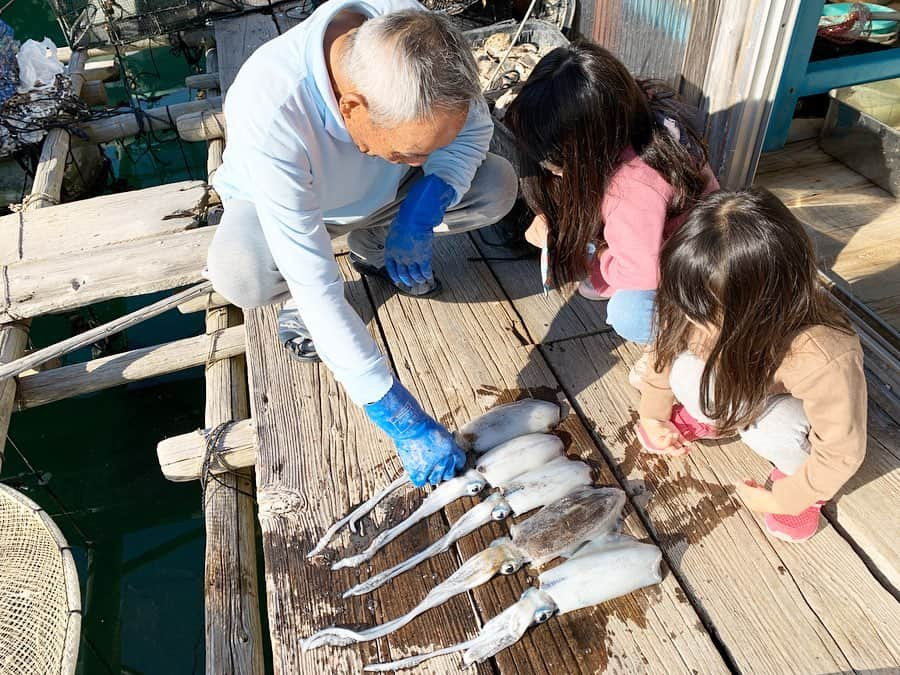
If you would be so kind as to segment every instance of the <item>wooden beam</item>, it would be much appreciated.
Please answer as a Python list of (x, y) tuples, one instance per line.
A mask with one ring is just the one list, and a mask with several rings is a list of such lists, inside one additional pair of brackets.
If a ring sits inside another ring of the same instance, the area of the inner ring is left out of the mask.
[(102, 390), (128, 383), (179, 371), (244, 353), (244, 331), (242, 327), (232, 327), (209, 334), (157, 345), (80, 363), (37, 372), (19, 377), (16, 410), (22, 410), (80, 395)]
[(222, 111), (218, 110), (204, 110), (179, 116), (176, 121), (177, 130), (181, 139), (186, 141), (193, 142), (222, 138), (226, 137), (225, 117)]
[[(201, 476), (208, 435), (212, 429), (208, 428), (164, 439), (157, 446), (157, 454), (163, 475), (170, 481), (181, 482), (196, 480)], [(249, 419), (243, 419), (226, 430), (219, 444), (219, 462), (210, 468), (216, 474), (230, 469), (253, 467), (257, 459), (257, 437), (255, 423)]]
[[(69, 148), (69, 133), (63, 129), (53, 129), (45, 137), (29, 197), (22, 209), (25, 213), (58, 203), (61, 193), (62, 180)], [(18, 322), (0, 327), (0, 364), (8, 364), (22, 357), (27, 347), (30, 322)], [(2, 464), (10, 420), (13, 410), (17, 385), (13, 378), (0, 382), (0, 467)], [(83, 51), (76, 51), (72, 56), (69, 66), (69, 75), (72, 82), (73, 92), (76, 96), (80, 94), (84, 81), (83, 73), (86, 55)]]
[(103, 300), (141, 295), (200, 282), (206, 261), (206, 253), (215, 231), (215, 227), (204, 227), (153, 238), (147, 238), (38, 261), (22, 261), (6, 267), (3, 280), (5, 307), (0, 308), (0, 322), (7, 322), (48, 313), (65, 311)]
[(75, 254), (125, 242), (190, 230), (199, 226), (209, 198), (209, 189), (203, 181), (184, 181), (132, 191), (100, 196), (60, 205), (0, 217), (0, 264), (8, 265), (23, 260), (33, 262), (50, 258)]
[[(238, 675), (260, 675), (264, 673), (263, 644), (258, 591), (253, 486), (251, 469), (221, 474), (207, 483), (204, 492), (204, 514), (206, 530), (205, 578), (206, 671), (208, 675), (231, 673)], [(206, 424), (211, 427), (247, 416), (249, 412), (245, 362), (242, 356), (213, 362), (206, 370)], [(214, 335), (223, 330), (243, 330), (240, 311), (232, 307), (209, 310), (206, 319), (207, 334)]]
[(230, 304), (228, 300), (216, 292), (212, 291), (204, 295), (184, 303), (178, 307), (180, 313), (187, 314), (226, 306)]
[(218, 73), (201, 73), (187, 76), (185, 79), (185, 86), (190, 89), (198, 90), (213, 89), (219, 89), (219, 77)]
[(38, 366), (52, 359), (93, 343), (102, 338), (122, 331), (177, 306), (182, 302), (207, 292), (211, 287), (211, 282), (205, 281), (199, 284), (84, 332), (42, 349), (37, 350), (12, 362), (0, 366), (0, 381), (13, 377)]
[(88, 137), (80, 141), (94, 144), (107, 142), (136, 135), (143, 130), (161, 131), (173, 129), (176, 119), (180, 116), (204, 110), (221, 108), (221, 99), (217, 97), (206, 97), (208, 98), (149, 109), (136, 116), (132, 111), (84, 123), (78, 126)]

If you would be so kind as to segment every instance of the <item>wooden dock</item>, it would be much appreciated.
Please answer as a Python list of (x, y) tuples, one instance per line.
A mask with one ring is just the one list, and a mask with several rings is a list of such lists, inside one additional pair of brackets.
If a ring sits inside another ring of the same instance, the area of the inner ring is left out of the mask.
[[(770, 466), (740, 442), (706, 441), (685, 459), (669, 460), (643, 454), (634, 434), (638, 393), (627, 384), (627, 372), (640, 353), (608, 329), (602, 304), (541, 292), (537, 261), (512, 259), (474, 234), (437, 239), (434, 268), (447, 290), (438, 299), (401, 297), (383, 280), (358, 277), (336, 245), (348, 297), (402, 381), (436, 418), (453, 430), (497, 404), (528, 396), (558, 400), (567, 412), (559, 430), (570, 456), (583, 458), (594, 468), (596, 484), (621, 486), (629, 496), (625, 529), (663, 550), (665, 574), (662, 584), (545, 623), (475, 670), (481, 673), (795, 673), (900, 672), (900, 542), (896, 507), (900, 493), (900, 403), (897, 393), (897, 363), (875, 338), (866, 342), (869, 391), (869, 441), (867, 462), (826, 511), (821, 531), (805, 545), (789, 545), (766, 536), (759, 519), (740, 503), (733, 486), (748, 476), (764, 480)], [(264, 673), (252, 494), (264, 552), (265, 606), (275, 673), (357, 673), (367, 662), (389, 660), (471, 639), (485, 622), (513, 603), (532, 580), (528, 570), (494, 580), (443, 605), (384, 639), (352, 647), (301, 652), (301, 639), (330, 624), (373, 624), (402, 614), (473, 554), (509, 529), (495, 522), (369, 596), (341, 600), (341, 594), (360, 577), (392, 565), (436, 539), (475, 501), (464, 499), (410, 530), (375, 557), (369, 569), (332, 572), (325, 560), (308, 561), (304, 555), (332, 522), (388, 483), (402, 470), (391, 444), (350, 401), (325, 366), (295, 363), (275, 340), (276, 306), (240, 313), (208, 292), (184, 310), (206, 310), (206, 334), (73, 366), (28, 372), (0, 383), (0, 426), (18, 409), (197, 365), (206, 364), (206, 427), (160, 443), (161, 470), (174, 481), (205, 477), (207, 673)], [(111, 298), (176, 288), (199, 281), (215, 225), (214, 197), (205, 182), (188, 182), (57, 206), (58, 190), (38, 188), (31, 208), (1, 219), (0, 250), (4, 291), (0, 316), (0, 364), (24, 354), (30, 318)], [(214, 22), (219, 77), (203, 80), (226, 93), (241, 64), (253, 50), (300, 20), (284, 7)], [(425, 491), (410, 490), (389, 500), (362, 523), (365, 532), (334, 541), (334, 554), (359, 549), (379, 530), (413, 510)], [(793, 156), (784, 155), (781, 169), (764, 169), (760, 178), (773, 190), (791, 190)], [(428, 661), (418, 673), (458, 673), (461, 659), (458, 654)], [(45, 170), (65, 159), (58, 136), (51, 132)], [(824, 196), (803, 220), (830, 226)], [(209, 174), (219, 165), (224, 140), (209, 142)]]
[[(453, 429), (496, 404), (530, 395), (564, 401), (570, 411), (561, 428), (570, 455), (584, 457), (595, 469), (598, 483), (622, 486), (629, 495), (627, 530), (662, 547), (668, 569), (662, 585), (542, 625), (478, 670), (485, 673), (710, 672), (810, 673), (893, 670), (900, 667), (900, 553), (891, 505), (900, 495), (899, 409), (894, 394), (873, 373), (869, 456), (864, 468), (829, 510), (822, 531), (805, 546), (789, 546), (766, 536), (757, 518), (740, 505), (732, 486), (747, 476), (765, 478), (769, 465), (740, 443), (707, 442), (687, 459), (669, 462), (641, 454), (632, 429), (638, 394), (627, 385), (627, 370), (638, 354), (605, 327), (601, 306), (555, 294), (542, 298), (536, 261), (496, 260), (504, 253), (482, 245), (477, 234), (438, 240), (434, 267), (448, 290), (435, 300), (416, 300), (397, 295), (379, 279), (360, 279), (340, 256), (349, 299), (395, 367), (397, 375), (435, 417)], [(289, 359), (275, 339), (276, 306), (245, 313), (251, 413), (257, 436), (257, 497), (265, 560), (268, 617), (276, 673), (357, 672), (367, 661), (393, 659), (474, 636), (480, 625), (514, 602), (527, 584), (527, 573), (496, 579), (464, 598), (457, 598), (385, 639), (351, 648), (300, 651), (301, 638), (330, 623), (374, 623), (402, 613), (467, 558), (505, 531), (498, 523), (464, 538), (453, 548), (367, 597), (342, 601), (339, 594), (358, 578), (353, 569), (332, 573), (326, 564), (306, 561), (304, 554), (329, 524), (392, 479), (401, 469), (390, 444), (350, 402), (324, 366), (300, 365)], [(223, 94), (247, 53), (289, 26), (282, 12), (216, 22), (218, 53), (230, 55), (220, 66)], [(437, 538), (472, 502), (454, 504), (401, 538), (372, 561), (375, 570), (389, 566)], [(338, 541), (338, 551), (360, 547), (381, 526), (414, 508), (421, 494), (414, 492), (395, 499), (366, 524), (366, 536)], [(459, 672), (459, 657), (449, 656), (428, 663), (421, 672)]]

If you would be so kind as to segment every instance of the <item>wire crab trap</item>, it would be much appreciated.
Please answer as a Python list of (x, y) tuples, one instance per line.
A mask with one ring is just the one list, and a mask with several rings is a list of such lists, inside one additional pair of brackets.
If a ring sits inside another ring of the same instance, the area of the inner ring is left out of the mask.
[[(245, 11), (259, 4), (244, 0), (49, 0), (71, 46), (75, 48), (85, 48), (105, 45), (123, 45), (200, 26), (211, 16)], [(307, 0), (308, 7), (307, 16), (322, 0)]]

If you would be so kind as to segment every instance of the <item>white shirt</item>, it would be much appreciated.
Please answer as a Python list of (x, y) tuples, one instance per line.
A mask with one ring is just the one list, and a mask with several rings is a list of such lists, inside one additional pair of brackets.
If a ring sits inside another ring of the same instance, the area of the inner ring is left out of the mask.
[[(394, 377), (359, 316), (345, 299), (342, 282), (324, 222), (351, 222), (369, 215), (395, 199), (400, 182), (409, 168), (361, 153), (349, 136), (338, 109), (325, 60), (323, 42), (325, 30), (337, 13), (346, 8), (370, 17), (408, 9), (426, 10), (414, 0), (329, 0), (301, 24), (258, 48), (241, 68), (223, 103), (229, 132), (222, 164), (212, 183), (225, 202), (236, 198), (254, 203), (265, 238), (322, 359), (346, 389), (351, 399), (361, 405), (379, 400), (390, 388)], [(423, 167), (426, 174), (434, 173), (454, 188), (458, 201), (467, 192), (476, 171), (485, 158), (494, 128), (485, 103), (481, 98), (471, 105), (466, 124), (452, 144), (431, 154)]]

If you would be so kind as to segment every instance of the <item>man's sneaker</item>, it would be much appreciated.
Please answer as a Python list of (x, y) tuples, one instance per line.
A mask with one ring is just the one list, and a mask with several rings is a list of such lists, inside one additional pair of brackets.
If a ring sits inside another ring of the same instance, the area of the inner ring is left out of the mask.
[(290, 298), (284, 305), (277, 318), (277, 336), (279, 341), (293, 358), (303, 362), (318, 362), (320, 359), (310, 335), (302, 319), (294, 301)]
[[(805, 541), (813, 536), (818, 531), (820, 512), (825, 502), (820, 501), (797, 515), (777, 514), (765, 514), (763, 519), (766, 529), (772, 536), (785, 541), (796, 543)], [(769, 477), (772, 484), (787, 475), (774, 467)]]
[(349, 255), (349, 260), (354, 269), (361, 275), (376, 276), (383, 278), (392, 284), (400, 293), (411, 297), (424, 298), (433, 297), (439, 294), (443, 290), (441, 282), (434, 276), (427, 282), (420, 284), (411, 287), (401, 283), (397, 283), (392, 280), (385, 267), (377, 267), (364, 261), (355, 254), (351, 252)]

